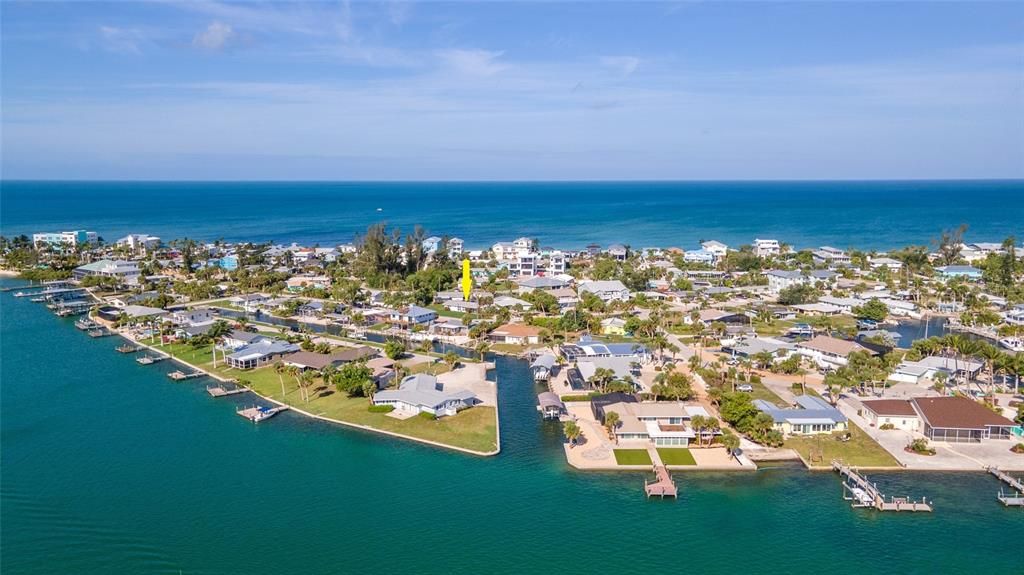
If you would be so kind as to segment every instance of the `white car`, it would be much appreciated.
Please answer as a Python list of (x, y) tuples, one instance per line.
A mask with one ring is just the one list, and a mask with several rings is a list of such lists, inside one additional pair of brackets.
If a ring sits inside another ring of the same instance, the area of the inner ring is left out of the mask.
[(736, 386), (737, 391), (744, 392), (749, 392), (747, 393), (753, 392), (753, 388), (752, 385), (748, 384), (740, 384)]

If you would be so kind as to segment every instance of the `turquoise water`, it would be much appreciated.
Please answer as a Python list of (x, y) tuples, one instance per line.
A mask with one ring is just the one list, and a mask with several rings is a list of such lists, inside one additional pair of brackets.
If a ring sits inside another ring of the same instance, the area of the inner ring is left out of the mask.
[(1024, 512), (1003, 509), (994, 499), (999, 483), (981, 474), (875, 474), (886, 493), (931, 497), (938, 511), (930, 515), (882, 514), (852, 510), (842, 501), (836, 476), (788, 468), (745, 474), (682, 474), (679, 501), (646, 501), (641, 493), (642, 474), (576, 473), (563, 462), (558, 425), (540, 422), (534, 408), (534, 388), (524, 362), (497, 357), (503, 454), (493, 458), (473, 458), (310, 421), (287, 412), (257, 427), (234, 415), (235, 401), (209, 398), (201, 381), (174, 383), (164, 375), (173, 365), (142, 366), (113, 351), (114, 339), (93, 340), (39, 306), (0, 293), (0, 474), (0, 540), (4, 573), (398, 573), (661, 572), (809, 574), (838, 569), (869, 573), (1024, 573)]
[(150, 233), (169, 239), (186, 236), (207, 240), (274, 241), (331, 244), (349, 242), (369, 224), (383, 219), (407, 232), (418, 223), (434, 234), (464, 237), (470, 247), (482, 247), (521, 236), (538, 237), (543, 244), (570, 249), (596, 242), (605, 245), (618, 241), (636, 247), (661, 246), (695, 247), (700, 239), (717, 239), (733, 246), (751, 242), (755, 237), (774, 237), (797, 247), (835, 246), (882, 250), (911, 244), (926, 245), (944, 229), (967, 223), (972, 241), (1001, 241), (1010, 234), (1024, 235), (1024, 181), (777, 182), (353, 183), (307, 182), (194, 182), (180, 183), (108, 182), (28, 182), (0, 181), (0, 230), (4, 235), (89, 228), (111, 242), (128, 233)]

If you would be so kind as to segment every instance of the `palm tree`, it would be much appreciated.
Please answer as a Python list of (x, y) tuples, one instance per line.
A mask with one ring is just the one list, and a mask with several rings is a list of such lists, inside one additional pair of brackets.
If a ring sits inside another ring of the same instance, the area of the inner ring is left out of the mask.
[(475, 350), (479, 355), (480, 361), (483, 361), (486, 353), (490, 350), (490, 345), (482, 340), (476, 345)]
[(570, 442), (570, 449), (572, 449), (576, 444), (577, 439), (579, 438), (582, 432), (577, 423), (573, 421), (566, 421), (563, 427), (563, 432), (565, 436)]
[(315, 372), (310, 370), (311, 371), (302, 371), (299, 376), (299, 383), (303, 390), (304, 402), (308, 404), (309, 398), (308, 389), (311, 387), (315, 380), (316, 376)]
[(281, 386), (282, 398), (283, 399), (285, 395), (285, 388), (283, 382), (283, 373), (288, 369), (283, 362), (278, 360), (273, 363), (273, 368), (279, 379), (279, 382)]
[(989, 394), (991, 395), (994, 391), (994, 386), (995, 382), (994, 378), (997, 367), (1001, 362), (1000, 361), (1004, 353), (994, 346), (989, 344), (983, 344), (978, 351), (980, 357), (984, 358), (988, 368), (989, 380)]
[(620, 417), (619, 414), (613, 411), (610, 411), (605, 414), (604, 424), (608, 431), (610, 439), (615, 439), (616, 437), (614, 431), (620, 421)]
[(450, 370), (453, 370), (460, 360), (458, 354), (453, 351), (449, 351), (443, 355), (443, 361), (447, 364)]

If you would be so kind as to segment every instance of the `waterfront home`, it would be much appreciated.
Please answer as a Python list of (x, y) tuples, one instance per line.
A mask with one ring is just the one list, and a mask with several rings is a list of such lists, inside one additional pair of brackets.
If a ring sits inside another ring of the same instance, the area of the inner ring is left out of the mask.
[(751, 358), (761, 353), (769, 353), (773, 358), (773, 362), (788, 358), (795, 353), (795, 344), (773, 338), (755, 337), (752, 338), (740, 338), (731, 343), (722, 345), (722, 351), (734, 357)]
[(121, 313), (128, 317), (131, 320), (153, 320), (165, 317), (168, 313), (166, 310), (147, 306), (137, 305), (128, 305), (120, 309)]
[(412, 305), (395, 310), (391, 310), (388, 316), (387, 321), (392, 324), (406, 328), (411, 328), (417, 326), (424, 326), (437, 319), (438, 315), (436, 311), (413, 305)]
[(304, 351), (298, 351), (287, 356), (283, 361), (285, 365), (294, 366), (304, 370), (321, 370), (328, 365), (338, 366), (347, 363), (369, 359), (377, 355), (377, 350), (367, 346), (337, 349), (328, 354), (323, 354)]
[(763, 400), (754, 400), (754, 406), (759, 410), (770, 415), (773, 420), (773, 427), (787, 436), (829, 434), (835, 431), (847, 431), (847, 418), (837, 409), (818, 397), (802, 395), (795, 398), (796, 408), (780, 408)]
[(612, 431), (619, 442), (648, 442), (660, 447), (685, 447), (698, 436), (689, 424), (694, 416), (708, 417), (707, 411), (699, 405), (687, 405), (677, 402), (626, 402), (606, 404), (602, 409), (604, 416), (613, 412), (619, 416), (619, 422)]
[(835, 316), (843, 313), (842, 307), (826, 303), (816, 302), (815, 303), (799, 304), (790, 307), (804, 315), (815, 316)]
[(159, 246), (161, 242), (161, 237), (145, 234), (130, 234), (116, 241), (116, 246), (128, 249), (131, 253), (136, 254), (145, 255)]
[(531, 364), (530, 368), (535, 382), (544, 382), (549, 380), (553, 372), (556, 365), (556, 359), (554, 355), (550, 354), (542, 354), (535, 359)]
[(266, 295), (258, 293), (251, 294), (245, 294), (228, 298), (228, 302), (235, 306), (242, 308), (245, 312), (255, 312), (268, 302), (270, 298)]
[(906, 400), (881, 399), (883, 400), (874, 400), (862, 401), (863, 415), (872, 427), (880, 427), (884, 425), (892, 425), (894, 429), (912, 432), (919, 430), (920, 419), (911, 402)]
[(849, 315), (853, 315), (853, 308), (861, 306), (867, 301), (856, 298), (827, 296), (821, 296), (817, 302), (837, 307), (840, 313)]
[(921, 421), (921, 431), (929, 440), (956, 443), (977, 443), (987, 439), (1009, 439), (1013, 438), (1012, 429), (1016, 426), (1013, 422), (977, 402), (961, 396), (951, 397), (918, 397), (910, 400)]
[(114, 260), (105, 259), (83, 265), (74, 269), (72, 273), (72, 277), (77, 280), (95, 276), (115, 278), (124, 283), (132, 283), (141, 273), (136, 262), (124, 260)]
[(464, 242), (461, 238), (453, 237), (455, 238), (450, 238), (447, 244), (447, 250), (450, 257), (453, 261), (457, 261), (462, 258), (464, 251)]
[(532, 309), (532, 304), (524, 300), (509, 296), (499, 296), (494, 298), (493, 303), (494, 306), (504, 308), (516, 308), (525, 311)]
[(455, 415), (460, 409), (473, 406), (479, 402), (478, 398), (469, 390), (461, 390), (447, 391), (441, 383), (434, 376), (426, 374), (415, 374), (403, 378), (396, 390), (384, 390), (375, 394), (372, 400), (374, 405), (392, 405), (396, 410), (414, 413), (429, 413), (438, 417)]
[(754, 255), (761, 258), (776, 256), (780, 254), (781, 246), (778, 240), (772, 239), (765, 239), (755, 238), (752, 245)]
[(372, 370), (372, 377), (377, 385), (378, 389), (382, 389), (386, 388), (396, 375), (395, 368), (395, 361), (383, 356), (369, 358), (366, 362), (366, 366)]
[(629, 300), (631, 294), (629, 289), (619, 280), (603, 280), (599, 281), (585, 281), (580, 283), (577, 290), (581, 299), (584, 293), (591, 293), (606, 303), (612, 301), (625, 301)]
[(566, 413), (566, 407), (557, 394), (546, 390), (538, 395), (538, 409), (542, 414), (545, 419), (557, 419), (562, 415)]
[(574, 307), (579, 301), (579, 299), (576, 292), (569, 288), (562, 288), (560, 289), (556, 289), (549, 292), (557, 301), (561, 312), (563, 312)]
[(300, 351), (299, 346), (286, 341), (270, 338), (262, 338), (245, 345), (226, 357), (225, 359), (228, 366), (239, 369), (253, 369), (273, 362), (288, 354)]
[(169, 319), (174, 323), (181, 326), (192, 327), (209, 325), (215, 322), (218, 318), (215, 310), (208, 308), (196, 308), (192, 309), (184, 309), (171, 312)]
[(554, 250), (545, 254), (542, 262), (543, 272), (550, 275), (560, 275), (564, 274), (568, 266), (568, 255), (559, 250)]
[(688, 263), (692, 263), (708, 265), (713, 265), (716, 261), (716, 255), (708, 250), (701, 249), (699, 250), (689, 250), (684, 253), (683, 260)]
[(973, 281), (981, 279), (982, 275), (982, 271), (972, 266), (964, 265), (950, 265), (934, 268), (938, 274), (940, 279), (947, 280), (958, 278), (964, 278)]
[(541, 328), (523, 324), (505, 324), (493, 330), (488, 337), (492, 342), (519, 345), (531, 345), (540, 343)]
[(859, 343), (823, 335), (818, 335), (807, 341), (797, 343), (795, 347), (798, 353), (807, 357), (822, 367), (835, 367), (847, 365), (849, 354), (857, 351), (861, 351), (873, 354), (875, 353)]
[(650, 359), (649, 350), (641, 343), (606, 343), (597, 341), (585, 336), (575, 343), (565, 344), (559, 347), (560, 354), (568, 361), (574, 361), (578, 359), (597, 357), (629, 357), (641, 363), (647, 363)]
[(828, 264), (830, 268), (841, 267), (848, 267), (851, 263), (851, 259), (848, 253), (842, 250), (828, 246), (824, 246), (812, 252), (813, 261), (818, 264)]
[(571, 376), (574, 380), (576, 376), (584, 382), (586, 388), (593, 388), (592, 379), (596, 374), (598, 369), (603, 369), (612, 372), (615, 380), (632, 384), (635, 390), (639, 391), (640, 363), (633, 357), (590, 357), (577, 359), (570, 371), (575, 371)]
[(728, 246), (720, 242), (711, 239), (710, 241), (706, 241), (701, 244), (703, 250), (710, 253), (714, 256), (716, 263), (725, 257), (728, 252)]
[(235, 329), (222, 337), (218, 346), (219, 349), (238, 350), (250, 344), (266, 339), (270, 338), (255, 332), (251, 332)]
[(606, 251), (609, 257), (618, 261), (624, 261), (628, 258), (629, 252), (628, 248), (626, 246), (619, 244), (612, 244)]
[(986, 259), (989, 254), (994, 254), (1001, 255), (1006, 253), (1001, 243), (985, 242), (978, 242), (976, 243), (966, 243), (961, 245), (960, 257), (970, 263), (977, 261)]
[(601, 333), (607, 335), (619, 335), (621, 336), (626, 335), (626, 320), (618, 317), (610, 317), (601, 320), (600, 324), (601, 326)]
[(431, 236), (422, 241), (421, 245), (423, 250), (428, 254), (433, 254), (437, 252), (440, 248), (442, 243), (442, 238), (437, 236)]
[(937, 373), (944, 372), (951, 378), (974, 380), (983, 368), (984, 364), (977, 361), (940, 356), (927, 356), (917, 361), (904, 361), (897, 365), (889, 376), (889, 380), (897, 382), (918, 384), (925, 380), (934, 380)]
[(443, 303), (452, 300), (463, 300), (464, 296), (462, 290), (446, 290), (435, 292), (434, 301), (438, 303)]
[(99, 235), (95, 232), (83, 230), (76, 230), (74, 231), (66, 231), (54, 233), (34, 233), (32, 237), (33, 245), (34, 249), (38, 250), (44, 247), (48, 247), (60, 250), (67, 248), (72, 248), (89, 243), (96, 243)]
[(446, 318), (439, 318), (439, 320), (431, 324), (429, 332), (434, 334), (446, 336), (458, 336), (467, 334), (468, 328), (461, 319), (448, 317)]

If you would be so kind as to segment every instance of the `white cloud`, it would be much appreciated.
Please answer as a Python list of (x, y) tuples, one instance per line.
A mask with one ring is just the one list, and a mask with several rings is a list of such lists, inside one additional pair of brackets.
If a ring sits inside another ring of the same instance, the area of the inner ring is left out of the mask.
[(192, 44), (196, 47), (208, 50), (214, 51), (222, 49), (235, 35), (235, 33), (231, 26), (218, 21), (214, 21), (205, 29), (194, 36)]
[(640, 59), (632, 56), (607, 56), (601, 58), (601, 65), (624, 76), (629, 76), (636, 70), (640, 63)]
[(141, 50), (140, 46), (146, 38), (140, 30), (132, 28), (122, 28), (110, 26), (100, 26), (99, 31), (103, 41), (103, 45), (105, 49), (111, 52), (131, 54), (141, 54)]
[(497, 60), (503, 55), (505, 51), (493, 51), (476, 49), (472, 50), (458, 49), (450, 49), (435, 52), (445, 66), (461, 74), (485, 77), (495, 75), (508, 67)]

